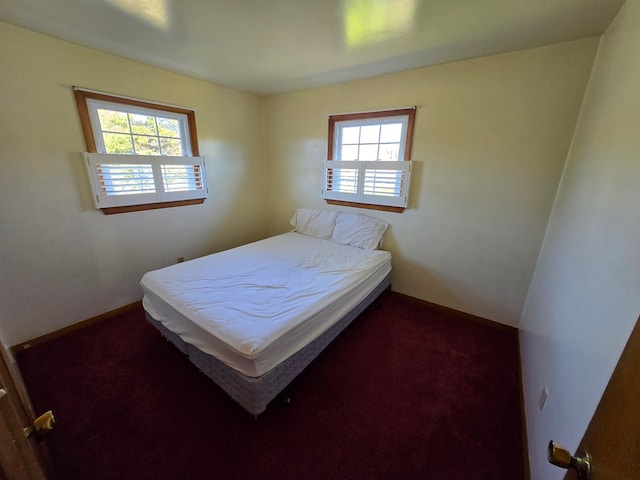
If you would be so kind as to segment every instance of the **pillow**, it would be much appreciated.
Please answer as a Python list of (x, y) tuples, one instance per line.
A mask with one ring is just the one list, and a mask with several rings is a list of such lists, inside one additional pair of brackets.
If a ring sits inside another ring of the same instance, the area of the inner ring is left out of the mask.
[(369, 250), (374, 250), (380, 247), (382, 243), (382, 238), (388, 224), (373, 217), (355, 213), (339, 212), (331, 239), (337, 243), (348, 245)]
[(299, 208), (296, 212), (290, 222), (294, 227), (294, 231), (300, 233), (323, 239), (331, 239), (338, 215), (338, 211), (308, 209), (304, 208)]

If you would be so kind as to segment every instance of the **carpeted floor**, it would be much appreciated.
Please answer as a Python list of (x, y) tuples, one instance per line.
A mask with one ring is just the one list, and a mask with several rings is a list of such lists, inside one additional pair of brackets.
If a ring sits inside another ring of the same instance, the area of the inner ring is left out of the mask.
[(398, 294), (387, 292), (347, 328), (289, 387), (290, 406), (274, 401), (257, 420), (240, 408), (146, 322), (142, 311), (134, 311), (99, 323), (20, 353), (17, 359), (37, 411), (53, 409), (58, 424), (47, 439), (58, 480), (143, 479), (281, 479), (402, 479), (441, 480), (461, 479), (522, 480), (523, 466), (516, 332), (491, 327)]

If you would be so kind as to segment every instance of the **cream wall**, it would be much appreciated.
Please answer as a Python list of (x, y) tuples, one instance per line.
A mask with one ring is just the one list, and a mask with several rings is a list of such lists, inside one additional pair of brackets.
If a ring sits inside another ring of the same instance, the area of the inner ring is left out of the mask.
[[(640, 313), (640, 64), (637, 59), (640, 48), (640, 3), (627, 1), (602, 38), (576, 132), (522, 318), (520, 335), (531, 463), (533, 480), (563, 479), (564, 471), (548, 465), (545, 458), (547, 445), (551, 438), (562, 443), (573, 452), (577, 448)], [(550, 394), (542, 412), (537, 405), (539, 394), (546, 384)]]
[(596, 38), (420, 69), (355, 82), (266, 98), (267, 154), (269, 165), (269, 234), (277, 234), (290, 228), (288, 221), (297, 207), (326, 208), (321, 196), (322, 163), (327, 151), (327, 116), (332, 114), (418, 105), (412, 158), (418, 162), (413, 174), (409, 208), (401, 214), (364, 210), (390, 223), (384, 246), (393, 254), (393, 290), (514, 326), (518, 323), (568, 149), (597, 46)]
[[(12, 345), (91, 317), (140, 299), (139, 278), (148, 270), (174, 263), (179, 256), (190, 258), (266, 237), (266, 197), (264, 151), (264, 99), (213, 85), (0, 23), (0, 103), (2, 110), (0, 117), (0, 240), (0, 321), (5, 342)], [(94, 209), (80, 153), (85, 149), (71, 87), (75, 85), (106, 92), (177, 105), (195, 109), (201, 155), (206, 156), (209, 198), (201, 205), (107, 216)]]

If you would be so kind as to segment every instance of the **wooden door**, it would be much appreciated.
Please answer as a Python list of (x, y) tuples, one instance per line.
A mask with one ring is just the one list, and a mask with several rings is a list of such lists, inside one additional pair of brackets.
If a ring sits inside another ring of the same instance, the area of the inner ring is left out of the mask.
[[(592, 458), (591, 480), (631, 480), (640, 478), (640, 318), (636, 324), (578, 449), (588, 451)], [(564, 480), (575, 480), (577, 476), (569, 470)]]
[(33, 424), (34, 414), (32, 406), (12, 356), (2, 344), (0, 350), (0, 479), (15, 480), (45, 480), (51, 478), (49, 465), (44, 445), (33, 437), (28, 438), (23, 429)]

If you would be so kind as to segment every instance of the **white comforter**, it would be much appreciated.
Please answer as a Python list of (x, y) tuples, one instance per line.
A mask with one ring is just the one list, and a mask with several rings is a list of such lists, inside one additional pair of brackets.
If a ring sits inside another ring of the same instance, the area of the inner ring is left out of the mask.
[(390, 271), (390, 253), (383, 251), (373, 251), (342, 245), (326, 240), (291, 232), (240, 247), (147, 273), (140, 282), (144, 292), (143, 306), (152, 316), (190, 343), (249, 376), (259, 376), (303, 347), (323, 332), (361, 301)]

